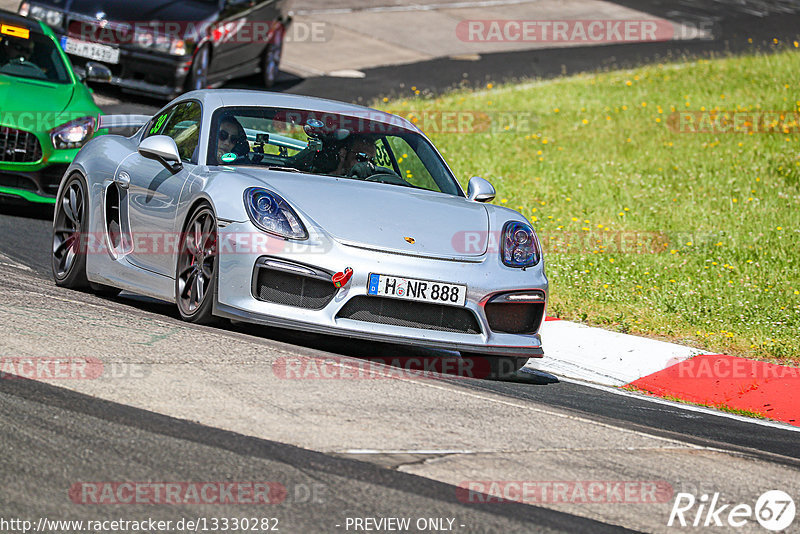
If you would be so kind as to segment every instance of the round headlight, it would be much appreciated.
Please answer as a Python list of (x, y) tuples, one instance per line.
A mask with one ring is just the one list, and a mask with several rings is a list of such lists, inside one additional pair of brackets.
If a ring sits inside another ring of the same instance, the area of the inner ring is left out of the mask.
[(244, 191), (244, 201), (246, 209), (251, 220), (258, 228), (266, 232), (288, 239), (296, 239), (303, 240), (308, 238), (308, 232), (296, 213), (283, 198), (275, 193), (264, 188), (252, 187)]
[(48, 10), (45, 17), (45, 22), (49, 25), (55, 27), (61, 27), (63, 20), (63, 15), (60, 11)]
[(540, 259), (540, 254), (534, 232), (531, 226), (525, 223), (518, 221), (509, 221), (504, 225), (501, 252), (501, 258), (504, 265), (517, 268), (526, 268), (537, 264)]
[(277, 208), (277, 204), (274, 198), (268, 193), (258, 193), (253, 197), (256, 204), (256, 210), (263, 213), (272, 215), (276, 213)]

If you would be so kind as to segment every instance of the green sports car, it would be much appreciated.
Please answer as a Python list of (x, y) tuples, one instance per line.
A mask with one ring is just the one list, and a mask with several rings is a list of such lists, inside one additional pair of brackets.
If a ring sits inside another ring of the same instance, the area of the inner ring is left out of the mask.
[[(63, 174), (81, 147), (99, 133), (97, 126), (101, 111), (94, 102), (90, 90), (76, 74), (53, 32), (43, 23), (24, 18), (9, 12), (0, 10), (0, 198), (53, 204)], [(88, 78), (101, 81), (110, 76), (110, 72), (102, 66), (91, 65), (87, 67)]]

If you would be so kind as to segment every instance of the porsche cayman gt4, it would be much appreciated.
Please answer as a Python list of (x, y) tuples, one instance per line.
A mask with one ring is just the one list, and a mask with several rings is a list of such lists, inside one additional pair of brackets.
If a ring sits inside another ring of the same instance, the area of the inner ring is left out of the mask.
[(436, 148), (420, 130), (401, 117), (354, 105), (300, 96), (233, 90), (199, 90), (178, 97), (153, 117), (104, 117), (107, 122), (143, 124), (132, 137), (108, 135), (94, 139), (81, 150), (65, 174), (58, 193), (53, 232), (52, 265), (56, 284), (112, 292), (125, 290), (176, 303), (182, 319), (202, 324), (222, 317), (289, 329), (450, 350), (487, 358), (494, 367), (517, 370), (530, 358), (543, 355), (539, 328), (543, 321), (548, 287), (540, 244), (531, 224), (518, 212), (490, 203), (496, 192), (486, 179), (472, 178), (465, 192)]

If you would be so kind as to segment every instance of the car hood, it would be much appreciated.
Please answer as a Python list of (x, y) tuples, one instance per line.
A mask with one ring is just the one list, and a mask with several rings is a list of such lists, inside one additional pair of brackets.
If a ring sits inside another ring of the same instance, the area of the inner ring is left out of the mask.
[(16, 127), (30, 131), (37, 131), (48, 130), (56, 125), (57, 118), (68, 106), (72, 100), (75, 87), (70, 84), (55, 84), (16, 77), (6, 76), (0, 76), (0, 102), (4, 102), (0, 114), (3, 125)]
[(348, 179), (269, 171), (262, 173), (257, 171), (252, 173), (254, 178), (283, 197), (293, 207), (310, 218), (335, 239), (343, 244), (419, 256), (452, 259), (476, 258), (484, 255), (488, 246), (485, 238), (481, 240), (482, 244), (469, 250), (459, 245), (465, 232), (486, 236), (489, 229), (489, 217), (485, 206), (452, 195), (392, 185)]
[(89, 16), (95, 18), (98, 13), (105, 13), (103, 19), (120, 22), (143, 21), (157, 20), (162, 21), (196, 21), (208, 18), (215, 14), (219, 7), (218, 2), (199, 0), (181, 0), (161, 1), (146, 0), (138, 2), (129, 2), (118, 0), (66, 0), (62, 6), (50, 1), (46, 3), (71, 12)]

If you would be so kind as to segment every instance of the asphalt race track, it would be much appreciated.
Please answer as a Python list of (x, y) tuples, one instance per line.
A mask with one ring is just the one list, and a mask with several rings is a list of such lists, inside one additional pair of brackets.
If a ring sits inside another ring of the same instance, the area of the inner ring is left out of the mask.
[[(336, 457), (270, 441), (257, 439), (104, 401), (34, 382), (18, 381), (3, 384), (0, 417), (4, 427), (18, 429), (5, 432), (0, 440), (4, 451), (25, 451), (29, 457), (39, 459), (32, 464), (3, 455), (4, 516), (30, 517), (32, 511), (52, 519), (65, 517), (62, 487), (69, 487), (77, 480), (97, 480), (110, 475), (127, 480), (226, 480), (234, 476), (241, 480), (280, 480), (288, 492), (285, 503), (275, 513), (286, 532), (320, 532), (342, 513), (363, 516), (414, 516), (421, 510), (431, 517), (457, 517), (463, 524), (480, 525), (483, 532), (517, 532), (534, 523), (540, 532), (626, 532), (621, 528), (547, 509), (515, 504), (478, 509), (459, 502), (454, 491), (445, 484), (366, 463)], [(123, 511), (127, 517), (143, 516), (166, 521), (178, 517), (220, 516), (219, 507), (188, 506), (168, 508), (139, 505)], [(243, 505), (224, 510), (227, 516), (252, 517), (252, 508)], [(88, 460), (81, 452), (94, 451)]]
[[(341, 358), (346, 366), (374, 357), (439, 355), (407, 348), (235, 324), (201, 327), (182, 323), (171, 305), (126, 295), (111, 299), (55, 288), (50, 275), (51, 210), (0, 204), (0, 356), (96, 357), (122, 371), (118, 377), (46, 382), (0, 378), (0, 519), (156, 520), (238, 517), (276, 518), (281, 532), (354, 532), (347, 518), (451, 518), (454, 532), (612, 532), (625, 530), (667, 532), (672, 500), (655, 503), (473, 503), (459, 498), (458, 485), (465, 481), (666, 481), (674, 492), (721, 494), (724, 503), (753, 503), (763, 492), (777, 488), (800, 496), (800, 433), (797, 429), (563, 380), (554, 383), (532, 373), (504, 383), (461, 378), (362, 380), (281, 380), (274, 365), (288, 358)], [(716, 40), (682, 45), (661, 44), (503, 53), (468, 62), (447, 59), (367, 71), (365, 80), (284, 77), (280, 91), (365, 101), (417, 85), (436, 92), (466, 81), (473, 83), (634, 64), (683, 53), (740, 52), (745, 34), (757, 43), (796, 34), (799, 17), (775, 14), (762, 17), (724, 2), (617, 1), (663, 17), (678, 8), (691, 16), (715, 18)], [(274, 481), (286, 488), (285, 500), (272, 506), (195, 504), (79, 504), (70, 489), (83, 482)], [(155, 112), (159, 102), (102, 90), (107, 112)], [(764, 532), (754, 520), (740, 532)], [(230, 86), (253, 86), (253, 80), (241, 80)]]

